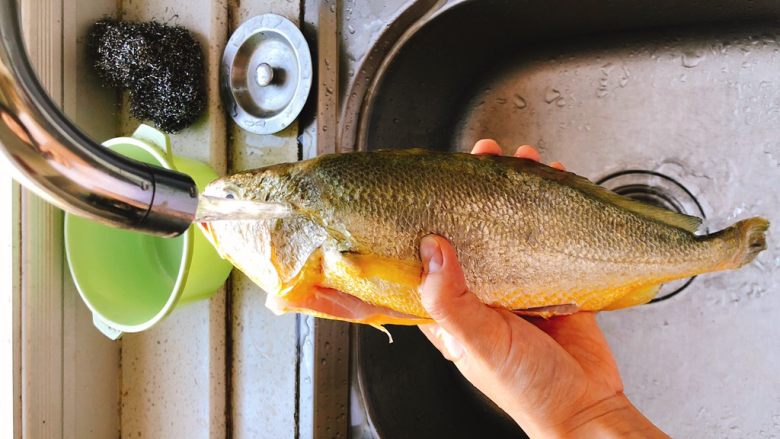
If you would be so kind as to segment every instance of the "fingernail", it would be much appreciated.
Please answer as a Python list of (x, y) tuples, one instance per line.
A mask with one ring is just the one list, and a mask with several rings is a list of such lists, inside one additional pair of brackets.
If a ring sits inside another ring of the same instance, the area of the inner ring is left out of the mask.
[(423, 265), (425, 268), (426, 273), (436, 273), (441, 269), (443, 262), (443, 257), (438, 243), (435, 238), (429, 237), (425, 237), (421, 240), (420, 247), (420, 254)]
[(451, 361), (457, 361), (463, 356), (464, 350), (462, 346), (450, 333), (440, 327), (438, 331), (438, 336), (442, 342), (447, 352), (447, 355)]

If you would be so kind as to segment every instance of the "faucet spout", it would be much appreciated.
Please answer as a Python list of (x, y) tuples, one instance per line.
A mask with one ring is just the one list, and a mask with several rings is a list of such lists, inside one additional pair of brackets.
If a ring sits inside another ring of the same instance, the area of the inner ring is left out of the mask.
[(116, 154), (93, 141), (75, 127), (50, 100), (38, 81), (26, 55), (20, 31), (16, 0), (0, 0), (0, 151), (10, 165), (14, 177), (24, 186), (63, 210), (112, 226), (162, 236), (177, 236), (188, 229), (195, 217), (198, 201), (197, 189), (193, 180), (187, 175), (166, 169), (150, 166)]

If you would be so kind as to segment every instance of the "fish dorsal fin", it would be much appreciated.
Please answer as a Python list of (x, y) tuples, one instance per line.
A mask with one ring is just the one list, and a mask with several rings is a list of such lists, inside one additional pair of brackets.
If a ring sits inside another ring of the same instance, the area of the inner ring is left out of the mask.
[(607, 201), (641, 216), (675, 227), (685, 230), (692, 233), (696, 232), (702, 222), (700, 218), (675, 212), (670, 210), (654, 206), (622, 196), (594, 184), (595, 188), (600, 188), (603, 194), (593, 194), (597, 197), (602, 196)]
[(634, 200), (616, 193), (596, 184), (585, 178), (570, 172), (558, 170), (531, 160), (508, 158), (518, 163), (517, 167), (526, 172), (532, 173), (541, 177), (554, 180), (574, 188), (587, 195), (603, 202), (617, 206), (638, 215), (664, 224), (682, 229), (692, 233), (696, 231), (702, 222), (701, 218), (682, 214)]
[(700, 218), (675, 212), (667, 209), (658, 207), (623, 196), (595, 184), (584, 178), (572, 173), (566, 173), (572, 176), (572, 181), (576, 182), (574, 187), (593, 197), (627, 210), (632, 212), (640, 216), (651, 219), (664, 224), (682, 229), (692, 233), (696, 232), (702, 222)]

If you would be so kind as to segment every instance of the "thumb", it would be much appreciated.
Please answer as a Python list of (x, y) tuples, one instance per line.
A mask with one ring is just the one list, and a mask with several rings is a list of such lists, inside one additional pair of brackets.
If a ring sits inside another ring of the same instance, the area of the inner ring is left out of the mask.
[(422, 304), (431, 317), (446, 333), (438, 334), (446, 345), (452, 346), (453, 341), (446, 339), (451, 335), (468, 353), (490, 357), (497, 341), (509, 336), (509, 329), (502, 315), (497, 311), (485, 305), (473, 294), (467, 291), (465, 276), (458, 262), (454, 248), (442, 237), (432, 235), (422, 238), (420, 246), (420, 254), (424, 270), (424, 274), (420, 289)]

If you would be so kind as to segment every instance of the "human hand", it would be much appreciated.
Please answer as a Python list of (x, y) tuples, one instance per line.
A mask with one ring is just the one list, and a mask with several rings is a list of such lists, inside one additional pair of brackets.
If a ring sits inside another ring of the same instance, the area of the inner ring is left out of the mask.
[[(421, 241), (420, 252), (425, 272), (421, 288), (422, 303), (436, 323), (419, 326), (426, 336), (460, 371), (468, 380), (508, 414), (532, 437), (667, 437), (644, 416), (626, 399), (617, 367), (604, 337), (597, 324), (593, 313), (585, 312), (548, 319), (519, 317), (509, 311), (491, 308), (467, 291), (465, 279), (454, 249), (443, 237), (429, 236)], [(500, 154), (502, 150), (494, 140), (479, 140), (471, 152), (477, 154)], [(525, 144), (516, 150), (515, 157), (539, 160), (539, 152)], [(563, 166), (556, 162), (550, 166), (563, 170)]]

